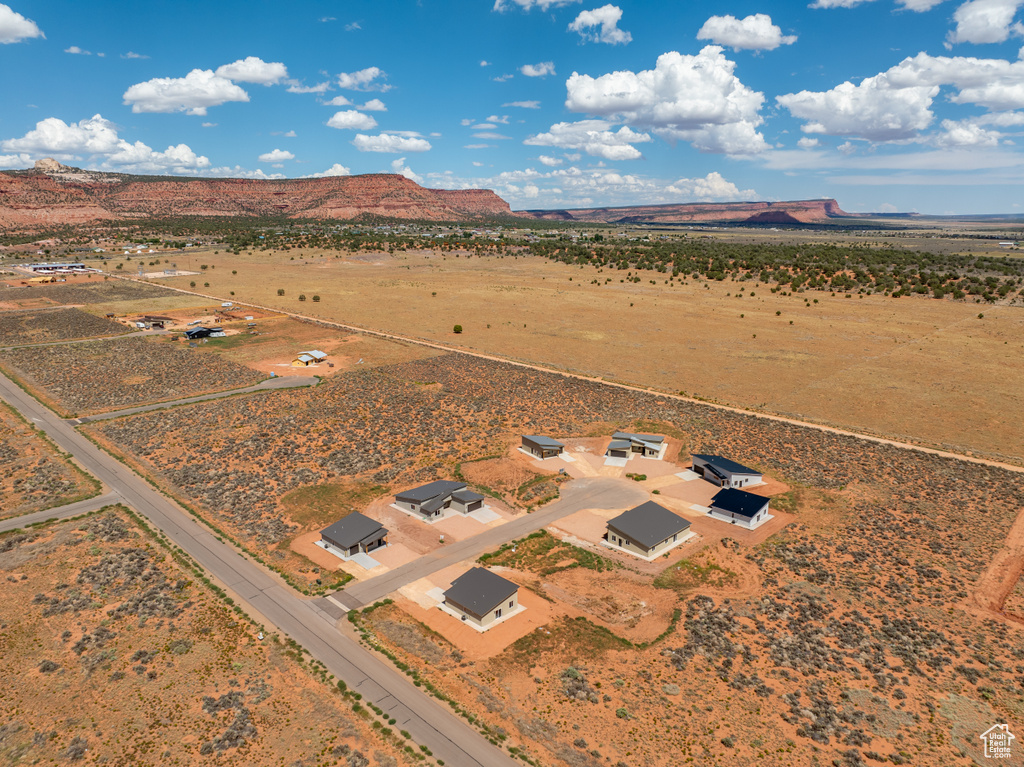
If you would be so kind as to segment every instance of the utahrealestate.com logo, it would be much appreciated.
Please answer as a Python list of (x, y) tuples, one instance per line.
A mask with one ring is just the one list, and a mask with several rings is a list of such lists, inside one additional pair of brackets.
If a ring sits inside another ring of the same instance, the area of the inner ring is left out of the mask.
[(1009, 759), (1011, 755), (1011, 745), (1015, 737), (1006, 724), (998, 724), (991, 727), (979, 736), (984, 742), (984, 757), (994, 759)]

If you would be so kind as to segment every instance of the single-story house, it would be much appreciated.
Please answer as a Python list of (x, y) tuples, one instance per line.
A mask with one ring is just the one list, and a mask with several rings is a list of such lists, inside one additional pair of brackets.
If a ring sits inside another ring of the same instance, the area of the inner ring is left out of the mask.
[(213, 338), (226, 337), (226, 332), (221, 328), (219, 327), (209, 328), (210, 332), (209, 337)]
[(441, 517), (445, 509), (451, 508), (464, 514), (483, 508), (484, 495), (468, 490), (465, 483), (445, 480), (438, 480), (427, 484), (396, 494), (396, 505), (405, 510), (420, 514), (426, 519)]
[(317, 350), (300, 352), (296, 359), (292, 361), (292, 366), (306, 366), (317, 363), (323, 362), (327, 357), (327, 353)]
[(737, 488), (750, 485), (760, 484), (763, 480), (763, 473), (717, 455), (692, 454), (692, 470), (707, 480), (724, 488)]
[(632, 454), (639, 454), (644, 457), (659, 458), (665, 438), (657, 435), (637, 434), (618, 431), (613, 434), (612, 440), (607, 449), (606, 453), (607, 457), (627, 458)]
[(327, 549), (335, 551), (346, 557), (356, 554), (369, 552), (386, 545), (388, 530), (378, 522), (358, 512), (354, 512), (321, 531), (321, 541)]
[(717, 492), (711, 501), (709, 516), (723, 521), (727, 521), (749, 529), (754, 529), (770, 519), (769, 507), (770, 499), (745, 491), (733, 488), (726, 488)]
[(563, 443), (545, 436), (535, 435), (522, 435), (522, 448), (533, 455), (539, 458), (544, 459), (552, 457), (557, 457), (563, 450), (565, 446)]
[(444, 592), (444, 603), (446, 607), (460, 614), (463, 621), (471, 622), (480, 627), (486, 627), (505, 614), (514, 611), (518, 605), (518, 585), (484, 568), (474, 567), (453, 581), (449, 589)]
[(690, 522), (651, 500), (622, 513), (608, 522), (604, 540), (617, 547), (646, 558), (653, 557), (670, 548), (688, 533)]

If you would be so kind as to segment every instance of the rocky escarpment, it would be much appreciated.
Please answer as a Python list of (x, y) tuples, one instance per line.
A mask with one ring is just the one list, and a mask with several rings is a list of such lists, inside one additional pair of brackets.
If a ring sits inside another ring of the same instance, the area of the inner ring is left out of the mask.
[(103, 219), (196, 216), (281, 216), (295, 218), (350, 219), (368, 215), (407, 219), (444, 220), (465, 220), (513, 216), (508, 204), (490, 190), (431, 190), (400, 175), (386, 174), (281, 180), (211, 179), (135, 176), (84, 171), (41, 160), (32, 171), (0, 173), (0, 227), (70, 224)]
[(520, 212), (536, 219), (601, 223), (676, 223), (725, 222), (771, 224), (820, 223), (849, 215), (842, 210), (835, 199), (821, 199), (804, 201), (676, 204), (559, 210), (529, 210)]

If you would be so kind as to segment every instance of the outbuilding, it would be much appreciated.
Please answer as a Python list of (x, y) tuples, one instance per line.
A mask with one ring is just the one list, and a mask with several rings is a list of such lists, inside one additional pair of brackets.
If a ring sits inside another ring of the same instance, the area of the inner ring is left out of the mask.
[(199, 326), (186, 330), (184, 333), (185, 337), (190, 340), (195, 340), (210, 337), (212, 330), (203, 326)]
[(737, 488), (759, 484), (763, 482), (763, 473), (718, 455), (702, 454), (692, 454), (692, 470), (707, 480), (724, 488)]
[(558, 441), (548, 437), (540, 435), (522, 435), (522, 449), (527, 452), (543, 460), (548, 458), (557, 457), (564, 449), (565, 445)]
[(388, 530), (378, 522), (358, 512), (353, 512), (321, 531), (321, 541), (325, 548), (347, 558), (359, 553), (366, 553), (387, 545)]
[(717, 492), (712, 499), (708, 515), (713, 518), (732, 523), (748, 529), (754, 529), (763, 524), (773, 517), (769, 512), (770, 499), (746, 491), (733, 488), (726, 488)]
[(474, 567), (453, 581), (449, 589), (444, 592), (444, 606), (464, 621), (473, 623), (480, 628), (485, 628), (503, 616), (515, 611), (518, 606), (518, 585), (484, 568)]
[(651, 500), (620, 514), (608, 522), (604, 540), (612, 546), (647, 559), (656, 557), (689, 537), (690, 522)]

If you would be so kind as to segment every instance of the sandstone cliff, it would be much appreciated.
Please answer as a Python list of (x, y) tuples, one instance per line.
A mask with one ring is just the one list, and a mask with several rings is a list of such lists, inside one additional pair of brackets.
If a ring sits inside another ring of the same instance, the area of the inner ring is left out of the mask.
[(400, 175), (385, 174), (285, 180), (197, 179), (174, 177), (149, 177), (92, 172), (62, 166), (51, 161), (28, 171), (0, 173), (0, 227), (72, 224), (104, 219), (199, 216), (281, 216), (295, 218), (350, 219), (368, 215), (407, 219), (464, 220), (513, 216), (508, 204), (490, 190), (434, 190), (425, 188)]
[(848, 216), (833, 198), (807, 201), (678, 204), (559, 210), (530, 210), (519, 212), (537, 219), (605, 223), (679, 223), (724, 222), (770, 224), (823, 223), (835, 218)]

